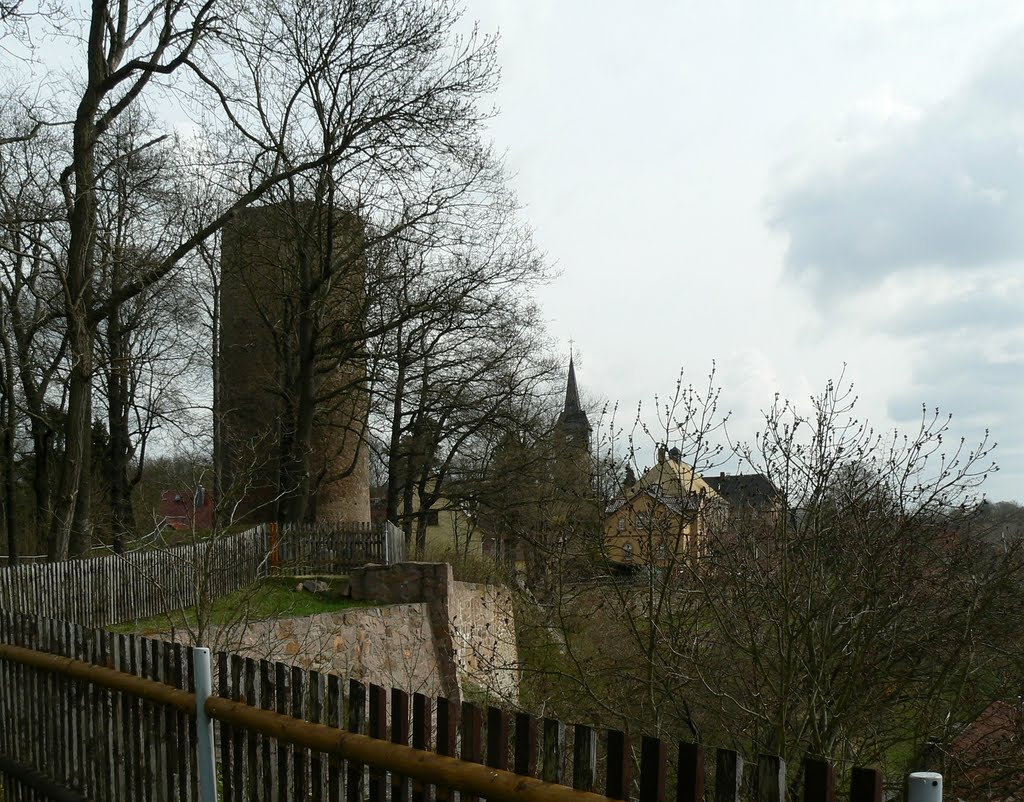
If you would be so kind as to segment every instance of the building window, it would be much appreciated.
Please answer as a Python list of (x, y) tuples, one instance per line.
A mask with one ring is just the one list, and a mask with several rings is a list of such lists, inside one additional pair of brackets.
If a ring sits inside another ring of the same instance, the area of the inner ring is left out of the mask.
[(632, 561), (633, 557), (633, 543), (627, 543), (623, 546), (624, 558), (626, 562)]
[(439, 515), (438, 511), (434, 510), (429, 510), (425, 516), (426, 520), (426, 524), (428, 527), (435, 526), (439, 526)]
[(626, 527), (626, 521), (624, 517), (620, 517), (618, 521), (617, 527), (619, 532), (625, 531)]

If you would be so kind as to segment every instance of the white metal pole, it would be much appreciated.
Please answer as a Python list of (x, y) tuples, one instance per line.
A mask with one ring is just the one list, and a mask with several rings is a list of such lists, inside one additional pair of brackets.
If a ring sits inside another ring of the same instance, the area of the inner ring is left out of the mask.
[(213, 721), (205, 714), (205, 702), (212, 694), (212, 666), (210, 649), (204, 647), (193, 647), (195, 674), (196, 704), (197, 752), (196, 756), (198, 772), (200, 802), (217, 802), (216, 760), (215, 751)]
[(942, 802), (943, 792), (942, 788), (943, 779), (941, 774), (934, 772), (915, 772), (908, 775), (908, 789), (907, 802)]

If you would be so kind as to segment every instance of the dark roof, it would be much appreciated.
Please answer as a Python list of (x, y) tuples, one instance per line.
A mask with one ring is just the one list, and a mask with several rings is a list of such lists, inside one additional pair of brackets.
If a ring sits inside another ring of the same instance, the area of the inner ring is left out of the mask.
[(777, 500), (781, 494), (768, 478), (760, 474), (738, 474), (736, 475), (702, 476), (708, 485), (732, 506), (749, 506), (753, 507), (762, 506)]
[(641, 488), (612, 500), (606, 507), (605, 514), (610, 515), (616, 512), (626, 504), (639, 496), (644, 495), (663, 505), (676, 514), (681, 514), (685, 511), (693, 512), (700, 508), (700, 494), (692, 493), (683, 498), (655, 491), (651, 488)]

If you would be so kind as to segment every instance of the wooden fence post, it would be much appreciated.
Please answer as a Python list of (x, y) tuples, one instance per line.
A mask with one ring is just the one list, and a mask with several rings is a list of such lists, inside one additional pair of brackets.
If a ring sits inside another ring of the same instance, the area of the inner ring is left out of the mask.
[[(410, 736), (409, 707), (409, 698), (407, 692), (399, 689), (391, 689), (391, 741), (396, 744), (409, 745)], [(392, 773), (391, 778), (391, 802), (410, 802), (410, 783), (407, 777)]]
[[(350, 680), (347, 727), (350, 732), (363, 733), (365, 729), (366, 717), (366, 688), (362, 683), (356, 680)], [(348, 802), (363, 802), (362, 786), (364, 774), (364, 765), (349, 761), (347, 767), (346, 797)]]
[(633, 760), (631, 746), (629, 737), (620, 731), (613, 730), (608, 732), (607, 745), (606, 787), (605, 795), (611, 799), (627, 800), (631, 799), (632, 783), (632, 770)]
[(597, 733), (594, 728), (583, 725), (574, 725), (574, 742), (573, 787), (577, 790), (592, 792), (595, 788), (597, 780)]
[(528, 713), (517, 713), (515, 728), (514, 772), (523, 776), (535, 777), (537, 770), (538, 744), (538, 721)]
[(716, 769), (714, 802), (739, 802), (742, 788), (744, 762), (742, 757), (733, 750), (718, 749), (716, 756)]
[(565, 750), (565, 725), (560, 721), (546, 717), (543, 722), (544, 743), (543, 747), (542, 780), (551, 783), (563, 783), (563, 758)]
[(881, 772), (875, 769), (856, 767), (852, 770), (851, 779), (851, 802), (882, 802), (883, 778)]
[(828, 761), (814, 758), (804, 758), (804, 791), (803, 802), (835, 802), (835, 773), (834, 768)]
[(784, 802), (785, 796), (786, 769), (785, 762), (781, 757), (772, 755), (758, 755), (755, 776), (755, 794), (758, 802)]
[(703, 802), (704, 796), (705, 774), (705, 756), (703, 747), (697, 744), (680, 742), (679, 747), (679, 757), (677, 783), (677, 802)]
[(639, 802), (665, 802), (667, 775), (667, 746), (659, 738), (644, 736), (641, 743), (641, 757), (639, 786)]

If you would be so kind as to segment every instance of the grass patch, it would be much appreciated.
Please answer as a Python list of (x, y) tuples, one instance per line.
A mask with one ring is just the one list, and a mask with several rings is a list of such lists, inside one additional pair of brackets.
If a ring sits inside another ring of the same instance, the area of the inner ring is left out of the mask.
[[(296, 585), (306, 577), (271, 577), (216, 600), (209, 609), (209, 624), (216, 626), (230, 625), (242, 621), (255, 621), (282, 618), (302, 617), (354, 608), (378, 606), (375, 602), (355, 601), (341, 594), (339, 581), (328, 578), (321, 579), (330, 587), (326, 593), (317, 594), (296, 590)], [(112, 632), (148, 634), (168, 632), (172, 629), (193, 629), (196, 624), (196, 607), (191, 607), (140, 620), (123, 622), (107, 628)]]

